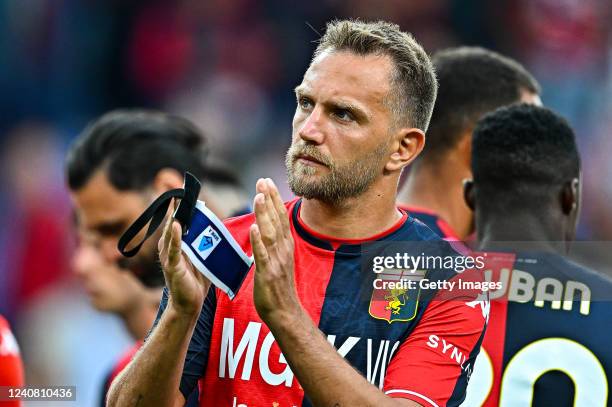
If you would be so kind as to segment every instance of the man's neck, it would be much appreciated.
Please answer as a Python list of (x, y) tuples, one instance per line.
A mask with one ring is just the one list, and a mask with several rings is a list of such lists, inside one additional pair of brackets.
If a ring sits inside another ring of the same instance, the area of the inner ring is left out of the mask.
[(122, 313), (120, 315), (126, 327), (132, 338), (136, 340), (143, 340), (148, 333), (155, 319), (158, 310), (159, 304), (162, 294), (161, 289), (146, 289), (143, 294), (141, 299), (134, 304), (134, 306)]
[(364, 239), (386, 231), (398, 222), (402, 215), (397, 209), (395, 203), (396, 187), (390, 181), (386, 187), (382, 188), (372, 186), (365, 193), (358, 197), (345, 200), (341, 205), (331, 205), (315, 199), (303, 199), (300, 214), (301, 220), (309, 227), (319, 233), (339, 239)]
[(505, 216), (489, 216), (477, 223), (478, 243), (479, 248), (491, 250), (496, 248), (513, 249), (520, 251), (537, 251), (552, 252), (565, 254), (569, 246), (565, 240), (565, 233), (562, 222), (536, 214), (531, 214), (526, 211), (518, 215), (514, 214)]
[(473, 218), (472, 211), (467, 207), (463, 197), (463, 180), (472, 176), (470, 173), (458, 159), (449, 154), (449, 158), (439, 165), (424, 163), (416, 164), (411, 168), (405, 183), (398, 196), (398, 202), (405, 205), (426, 208), (434, 212), (451, 226), (459, 238), (464, 238), (473, 232)]

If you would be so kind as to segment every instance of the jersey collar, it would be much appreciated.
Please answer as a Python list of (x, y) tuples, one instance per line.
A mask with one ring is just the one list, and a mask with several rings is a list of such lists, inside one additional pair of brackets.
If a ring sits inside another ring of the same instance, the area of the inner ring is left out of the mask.
[(311, 244), (324, 250), (354, 254), (360, 253), (362, 244), (377, 241), (392, 240), (392, 238), (405, 224), (409, 217), (406, 212), (401, 211), (402, 217), (390, 228), (378, 234), (362, 239), (339, 239), (332, 236), (325, 235), (315, 231), (304, 223), (300, 217), (300, 212), (302, 200), (301, 198), (294, 202), (291, 212), (291, 222), (299, 237)]

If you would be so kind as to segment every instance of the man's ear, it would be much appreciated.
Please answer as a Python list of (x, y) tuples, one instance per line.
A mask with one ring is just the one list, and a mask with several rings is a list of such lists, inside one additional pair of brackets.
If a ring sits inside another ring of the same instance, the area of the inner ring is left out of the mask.
[(580, 195), (580, 184), (578, 178), (573, 178), (572, 180), (565, 182), (561, 190), (560, 199), (561, 207), (563, 212), (566, 216), (578, 211)]
[(184, 177), (177, 170), (170, 168), (163, 168), (158, 172), (153, 181), (153, 185), (152, 186), (157, 196), (158, 195), (171, 189), (182, 188), (184, 181)]
[(472, 179), (464, 179), (463, 182), (463, 192), (464, 200), (469, 208), (473, 211), (475, 210), (475, 192), (474, 183)]
[(388, 172), (398, 171), (408, 165), (420, 154), (424, 147), (425, 143), (425, 135), (422, 130), (414, 128), (402, 128), (396, 132), (392, 144), (394, 149), (390, 157), (385, 166), (385, 170)]

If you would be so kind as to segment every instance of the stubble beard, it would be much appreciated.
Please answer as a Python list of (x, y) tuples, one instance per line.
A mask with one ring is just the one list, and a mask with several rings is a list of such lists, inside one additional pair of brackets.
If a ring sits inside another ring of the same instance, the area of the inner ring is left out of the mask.
[[(287, 152), (285, 159), (289, 187), (295, 195), (308, 199), (315, 199), (327, 204), (335, 206), (340, 206), (348, 199), (357, 197), (366, 192), (382, 171), (382, 162), (388, 152), (388, 143), (383, 142), (373, 150), (349, 163), (340, 165), (334, 163), (331, 159), (320, 154), (315, 146), (303, 144), (293, 144)], [(323, 163), (328, 169), (327, 173), (318, 177), (314, 177), (320, 168), (302, 164), (296, 159), (299, 154), (306, 154)]]

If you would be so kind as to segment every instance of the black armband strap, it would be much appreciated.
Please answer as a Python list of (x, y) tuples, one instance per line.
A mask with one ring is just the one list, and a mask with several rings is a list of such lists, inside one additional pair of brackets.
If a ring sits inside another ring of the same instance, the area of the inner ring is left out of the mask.
[[(183, 234), (187, 233), (201, 187), (199, 181), (190, 173), (186, 171), (185, 176), (184, 187), (170, 190), (165, 192), (156, 199), (129, 227), (120, 238), (118, 244), (118, 250), (126, 257), (132, 257), (137, 254), (144, 243), (157, 229), (161, 225), (173, 198), (182, 199), (173, 217), (180, 222), (183, 230)], [(149, 224), (148, 228), (144, 237), (137, 245), (127, 251), (126, 246), (134, 239), (147, 224)]]
[[(174, 189), (164, 193), (154, 201), (134, 223), (124, 232), (118, 243), (118, 249), (125, 257), (132, 257), (137, 253), (144, 243), (156, 230), (162, 223), (172, 199), (177, 198), (181, 200), (173, 216), (182, 226), (181, 249), (195, 268), (216, 286), (227, 294), (230, 299), (234, 298), (240, 288), (254, 261), (252, 256), (247, 255), (228, 229), (220, 219), (198, 198), (201, 186), (197, 179), (192, 175), (186, 172), (184, 186), (180, 189)], [(140, 233), (147, 224), (149, 225), (144, 237), (139, 243), (130, 250), (126, 249), (127, 245)]]

